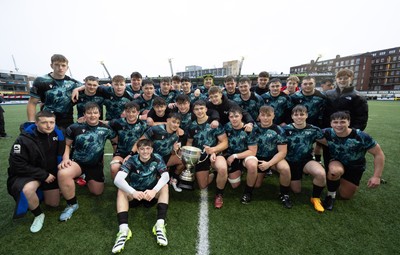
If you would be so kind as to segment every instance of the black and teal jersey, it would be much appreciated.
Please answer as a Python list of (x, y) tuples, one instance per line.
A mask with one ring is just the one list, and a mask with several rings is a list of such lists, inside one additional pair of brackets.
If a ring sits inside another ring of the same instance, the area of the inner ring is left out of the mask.
[(136, 91), (134, 91), (131, 85), (132, 84), (126, 84), (126, 90), (131, 97), (133, 98), (135, 95), (143, 93), (142, 92), (142, 90)]
[(235, 91), (236, 92), (232, 94), (228, 94), (226, 90), (224, 90), (222, 91), (223, 95), (226, 95), (228, 99), (235, 101), (235, 98), (240, 97), (240, 93), (238, 89), (236, 87)]
[(65, 76), (64, 79), (54, 79), (49, 72), (49, 74), (39, 77), (35, 79), (32, 86), (30, 90), (30, 96), (39, 99), (44, 105), (42, 110), (47, 110), (53, 112), (58, 116), (62, 116), (64, 118), (73, 118), (73, 104), (71, 100), (72, 91), (78, 87), (82, 84), (76, 80), (69, 77), (70, 76)]
[(94, 102), (98, 104), (100, 108), (100, 119), (103, 119), (103, 108), (104, 98), (97, 90), (95, 94), (90, 96), (85, 94), (84, 91), (80, 91), (79, 94), (79, 98), (76, 104), (77, 111), (78, 115), (78, 119), (79, 118), (84, 116), (85, 108), (85, 104), (88, 102)]
[(175, 99), (178, 94), (178, 92), (174, 90), (171, 90), (167, 95), (163, 95), (160, 90), (160, 88), (157, 88), (155, 94), (158, 96), (162, 98), (166, 101), (167, 105), (171, 103), (175, 103)]
[(315, 94), (306, 96), (300, 91), (296, 92), (295, 94), (291, 95), (291, 109), (297, 105), (299, 105), (297, 104), (303, 105), (307, 108), (308, 114), (307, 123), (320, 127), (322, 127), (322, 121), (326, 103), (326, 96), (316, 89), (314, 93)]
[(208, 100), (208, 96), (204, 95), (206, 94), (200, 94), (197, 98), (194, 94), (194, 93), (193, 89), (190, 93), (186, 94), (182, 91), (181, 94), (187, 95), (189, 97), (191, 104), (192, 104), (198, 100), (203, 100), (207, 101)]
[(225, 132), (222, 126), (220, 125), (216, 128), (211, 128), (210, 123), (212, 122), (211, 118), (207, 118), (209, 119), (204, 123), (200, 124), (198, 124), (197, 120), (193, 121), (190, 125), (188, 129), (188, 139), (193, 139), (192, 146), (196, 147), (202, 150), (203, 150), (205, 144), (206, 145), (212, 147), (216, 146), (218, 143), (218, 138), (219, 136), (224, 134)]
[(233, 101), (237, 103), (241, 108), (249, 113), (254, 120), (256, 120), (257, 119), (259, 114), (259, 110), (264, 104), (264, 102), (262, 98), (257, 94), (253, 92), (251, 92), (250, 98), (247, 100), (243, 100), (241, 96), (240, 95), (235, 97), (234, 97)]
[(274, 108), (274, 112), (275, 116), (273, 122), (274, 124), (279, 125), (282, 123), (286, 123), (290, 121), (290, 97), (286, 95), (286, 94), (282, 92), (277, 96), (275, 97), (270, 94), (270, 92), (266, 92), (268, 93), (264, 93), (261, 97), (263, 98), (265, 104)]
[(123, 95), (119, 96), (115, 95), (114, 89), (112, 87), (106, 86), (99, 86), (97, 90), (99, 91), (101, 95), (105, 98), (104, 103), (106, 107), (106, 120), (118, 119), (121, 115), (124, 110), (124, 107), (126, 103), (131, 101), (133, 99), (127, 91), (125, 91)]
[(155, 153), (153, 153), (150, 159), (146, 162), (142, 162), (139, 157), (139, 155), (135, 155), (129, 158), (121, 167), (120, 171), (126, 172), (129, 175), (127, 176), (128, 180), (127, 181), (130, 186), (136, 190), (140, 191), (144, 191), (148, 189), (153, 189), (156, 185), (158, 181), (159, 176), (163, 173), (167, 171), (166, 165), (161, 156)]
[(159, 154), (163, 157), (168, 155), (172, 153), (174, 143), (178, 141), (179, 137), (176, 132), (170, 133), (167, 132), (165, 123), (160, 125), (153, 126), (149, 128), (148, 128), (146, 132), (144, 134), (146, 138), (154, 142), (153, 149), (154, 147), (154, 152)]
[(143, 95), (140, 96), (134, 100), (140, 107), (140, 113), (141, 113), (146, 110), (151, 110), (153, 106), (153, 102), (155, 97), (157, 96), (153, 95), (151, 99), (147, 100), (143, 98)]
[(287, 139), (284, 131), (279, 125), (273, 124), (269, 127), (265, 128), (261, 127), (261, 124), (257, 124), (259, 125), (254, 126), (254, 134), (257, 140), (258, 149), (257, 150), (257, 158), (272, 158), (278, 151), (277, 145), (283, 145), (287, 144)]
[(73, 149), (72, 154), (72, 160), (87, 165), (95, 165), (102, 161), (104, 152), (104, 146), (107, 139), (112, 139), (116, 137), (116, 133), (107, 125), (100, 122), (97, 126), (91, 126), (85, 123), (77, 123), (73, 124), (66, 129), (66, 138), (73, 141), (72, 146)]
[(313, 125), (307, 124), (305, 128), (301, 129), (295, 128), (293, 124), (289, 124), (283, 127), (287, 138), (288, 144), (286, 159), (290, 162), (297, 162), (312, 158), (313, 148), (314, 143), (318, 140), (323, 139), (324, 136), (321, 129)]
[(334, 132), (333, 128), (327, 128), (323, 130), (323, 132), (328, 144), (329, 151), (331, 158), (339, 161), (345, 165), (365, 165), (365, 155), (368, 150), (376, 146), (377, 142), (366, 133), (358, 129), (352, 129), (351, 133), (346, 137), (338, 137)]
[(229, 146), (226, 152), (230, 155), (237, 153), (240, 153), (245, 151), (248, 150), (248, 146), (252, 146), (257, 145), (257, 140), (255, 136), (254, 137), (254, 132), (247, 132), (243, 129), (245, 128), (239, 129), (234, 129), (231, 124), (230, 122), (226, 124), (225, 123), (224, 129), (228, 139)]
[(114, 119), (109, 122), (110, 127), (115, 131), (118, 136), (117, 152), (123, 155), (128, 155), (132, 149), (133, 146), (142, 135), (143, 135), (147, 128), (147, 123), (143, 121), (138, 119), (134, 124), (129, 124), (124, 117), (118, 119)]

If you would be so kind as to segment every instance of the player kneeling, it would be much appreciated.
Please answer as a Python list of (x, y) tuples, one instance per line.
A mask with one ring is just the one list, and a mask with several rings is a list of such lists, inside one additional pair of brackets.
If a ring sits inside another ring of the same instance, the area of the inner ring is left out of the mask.
[[(131, 157), (122, 165), (120, 170), (115, 177), (114, 184), (118, 187), (117, 202), (117, 214), (119, 226), (119, 230), (112, 252), (117, 253), (124, 250), (125, 242), (131, 238), (132, 233), (128, 226), (128, 211), (130, 207), (135, 207), (141, 204), (147, 208), (152, 206), (157, 203), (157, 221), (152, 230), (156, 238), (158, 245), (165, 246), (169, 243), (166, 236), (165, 221), (168, 207), (169, 197), (168, 185), (169, 175), (167, 168), (161, 156), (153, 153), (153, 142), (147, 139), (142, 139), (137, 142), (138, 154)], [(125, 179), (129, 176), (129, 182)]]

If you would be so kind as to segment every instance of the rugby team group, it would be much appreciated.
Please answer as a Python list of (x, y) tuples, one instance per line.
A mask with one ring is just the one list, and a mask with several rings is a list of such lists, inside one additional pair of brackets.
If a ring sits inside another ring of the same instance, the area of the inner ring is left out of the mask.
[[(253, 191), (261, 186), (265, 177), (275, 171), (279, 176), (279, 200), (285, 208), (292, 208), (289, 192), (300, 193), (303, 173), (311, 176), (313, 185), (310, 201), (314, 209), (319, 213), (333, 209), (337, 191), (342, 199), (351, 199), (359, 187), (366, 164), (365, 153), (370, 152), (374, 158), (374, 173), (368, 180), (367, 186), (373, 188), (380, 185), (385, 157), (378, 143), (363, 131), (366, 127), (368, 119), (368, 103), (352, 86), (354, 74), (350, 69), (342, 69), (336, 75), (336, 81), (326, 80), (322, 85), (323, 91), (317, 90), (315, 77), (304, 77), (301, 82), (297, 76), (288, 76), (285, 88), (279, 78), (270, 79), (268, 72), (260, 72), (255, 87), (248, 77), (226, 76), (223, 88), (214, 84), (212, 75), (204, 75), (204, 84), (194, 89), (189, 78), (176, 76), (162, 79), (157, 90), (152, 79), (143, 79), (139, 72), (131, 73), (131, 84), (125, 84), (125, 76), (117, 75), (112, 78), (112, 84), (100, 85), (97, 77), (89, 76), (81, 83), (67, 75), (68, 59), (57, 53), (51, 57), (52, 72), (34, 80), (27, 106), (28, 121), (20, 125), (21, 132), (11, 148), (7, 182), (8, 192), (16, 201), (15, 218), (23, 216), (29, 209), (35, 217), (29, 231), (36, 233), (43, 227), (45, 215), (40, 206), (42, 199), (46, 205), (55, 207), (60, 204), (60, 192), (67, 205), (59, 217), (60, 221), (68, 221), (79, 208), (75, 190), (77, 185), (86, 186), (93, 195), (102, 195), (104, 188), (104, 148), (107, 140), (111, 141), (114, 151), (109, 173), (118, 190), (116, 204), (119, 229), (112, 253), (120, 252), (132, 235), (128, 225), (128, 210), (139, 205), (147, 207), (157, 206), (157, 220), (152, 230), (159, 245), (166, 246), (168, 242), (166, 234), (165, 223), (169, 201), (169, 185), (176, 193), (193, 184), (183, 182), (179, 177), (185, 167), (180, 151), (183, 146), (194, 146), (202, 151), (199, 163), (194, 166), (195, 181), (199, 189), (204, 189), (215, 180), (214, 208), (223, 208), (223, 194), (227, 183), (237, 189), (243, 181), (243, 194), (240, 199), (241, 204), (249, 204), (252, 199)], [(75, 124), (73, 114), (75, 104), (78, 118)], [(327, 191), (322, 201), (321, 197), (325, 186)], [(103, 106), (107, 110), (103, 116)]]

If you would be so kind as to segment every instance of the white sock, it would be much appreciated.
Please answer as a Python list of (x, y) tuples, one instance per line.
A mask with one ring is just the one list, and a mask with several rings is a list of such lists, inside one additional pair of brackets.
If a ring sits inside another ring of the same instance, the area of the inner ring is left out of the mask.
[(125, 231), (129, 229), (128, 224), (124, 224), (126, 223), (119, 225), (119, 231)]
[(156, 223), (157, 226), (161, 226), (165, 224), (165, 220), (163, 219), (158, 219)]
[(332, 197), (333, 198), (337, 197), (336, 196), (336, 191), (333, 192), (329, 191), (328, 190), (327, 195)]

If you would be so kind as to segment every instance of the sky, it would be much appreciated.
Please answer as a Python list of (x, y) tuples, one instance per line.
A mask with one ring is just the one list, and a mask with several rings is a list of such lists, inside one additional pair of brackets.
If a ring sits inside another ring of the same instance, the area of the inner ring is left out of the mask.
[(239, 60), (244, 57), (242, 74), (257, 74), (262, 71), (289, 73), (290, 67), (307, 63), (321, 55), (321, 60), (334, 58), (338, 55), (344, 56), (400, 46), (400, 33), (398, 32), (400, 0), (339, 0), (333, 1), (315, 0), (281, 0), (277, 1), (255, 0), (150, 0), (146, 1), (118, 0), (71, 0), (65, 1), (43, 0), (0, 0), (0, 70), (15, 70), (13, 55), (19, 71), (39, 75), (50, 73), (50, 57), (55, 53), (64, 55), (69, 59), (70, 75), (76, 79), (82, 80), (89, 75), (104, 77), (108, 76), (99, 61), (104, 62), (111, 75), (129, 76), (133, 71), (138, 71), (144, 76), (171, 76), (169, 60), (171, 59), (174, 73), (186, 70), (184, 66), (195, 65), (205, 68), (221, 68), (224, 61)]

